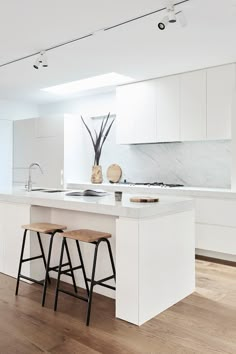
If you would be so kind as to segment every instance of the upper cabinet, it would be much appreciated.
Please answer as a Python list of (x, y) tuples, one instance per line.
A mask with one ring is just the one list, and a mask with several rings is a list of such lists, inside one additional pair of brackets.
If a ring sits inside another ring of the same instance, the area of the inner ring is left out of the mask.
[(137, 144), (161, 142), (180, 141), (180, 133), (179, 82), (179, 77), (175, 76), (155, 80), (151, 80), (139, 83), (119, 87), (117, 90), (117, 142), (121, 144)]
[(182, 141), (194, 141), (224, 139), (231, 139), (232, 98), (236, 80), (235, 63), (223, 66), (181, 74), (119, 87), (117, 90), (117, 143), (124, 144), (134, 144), (167, 142)]
[(222, 139), (231, 139), (231, 124), (232, 104), (232, 100), (233, 90), (235, 86), (235, 64), (231, 64), (218, 67), (207, 69), (207, 139), (211, 140)]
[(156, 142), (156, 132), (157, 128), (156, 113), (156, 87), (155, 80), (152, 80), (139, 83), (123, 86), (117, 88), (117, 143), (122, 144), (149, 143)]
[(200, 70), (198, 71), (192, 72), (180, 75), (180, 89), (181, 93), (180, 96), (181, 118), (180, 131), (181, 129), (181, 141), (187, 141), (206, 140), (206, 128), (207, 124), (206, 119), (206, 70)]
[(156, 115), (157, 123), (157, 133), (156, 142), (163, 142), (180, 141), (180, 101), (179, 97), (180, 93), (180, 80), (179, 75), (175, 75), (155, 80), (157, 89), (156, 93), (157, 111), (157, 117)]

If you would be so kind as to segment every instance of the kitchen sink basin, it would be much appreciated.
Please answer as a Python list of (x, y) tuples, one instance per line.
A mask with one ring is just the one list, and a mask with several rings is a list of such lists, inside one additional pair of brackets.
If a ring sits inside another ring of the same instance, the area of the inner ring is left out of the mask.
[(62, 190), (58, 189), (59, 190), (41, 190), (42, 192), (47, 193), (57, 193), (66, 192), (66, 190)]
[(45, 191), (45, 189), (41, 188), (34, 188), (30, 191)]
[(30, 191), (32, 192), (36, 192), (51, 193), (55, 193), (66, 192), (66, 190), (56, 189), (50, 189), (38, 188), (34, 188)]

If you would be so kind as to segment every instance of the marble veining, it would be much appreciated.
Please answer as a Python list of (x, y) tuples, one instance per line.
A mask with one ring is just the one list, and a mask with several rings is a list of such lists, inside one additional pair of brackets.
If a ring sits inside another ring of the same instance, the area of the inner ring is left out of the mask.
[(152, 144), (121, 146), (115, 144), (115, 135), (113, 131), (104, 149), (101, 161), (104, 172), (111, 163), (117, 163), (121, 165), (123, 172), (123, 178), (133, 182), (144, 182), (163, 181), (166, 183), (173, 183), (184, 184), (184, 186), (230, 188), (231, 145), (229, 141), (211, 141)]

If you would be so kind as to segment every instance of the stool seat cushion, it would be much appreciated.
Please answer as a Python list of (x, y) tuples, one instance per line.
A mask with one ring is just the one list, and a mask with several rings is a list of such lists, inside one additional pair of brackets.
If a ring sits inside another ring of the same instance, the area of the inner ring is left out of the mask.
[(79, 229), (81, 230), (77, 230), (67, 231), (65, 232), (60, 234), (60, 236), (88, 243), (98, 241), (99, 239), (106, 238), (110, 238), (112, 234), (108, 233), (102, 232), (86, 229)]
[(47, 234), (48, 233), (54, 232), (57, 230), (66, 230), (67, 228), (66, 226), (62, 225), (55, 224), (49, 223), (31, 223), (33, 224), (26, 225), (22, 225), (22, 227), (23, 229)]

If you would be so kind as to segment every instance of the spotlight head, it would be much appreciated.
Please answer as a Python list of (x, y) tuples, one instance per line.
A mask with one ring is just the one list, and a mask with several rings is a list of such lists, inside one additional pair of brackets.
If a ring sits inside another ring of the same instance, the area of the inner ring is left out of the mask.
[(42, 67), (48, 67), (47, 56), (46, 58), (46, 53), (45, 51), (41, 51), (38, 58), (36, 60), (34, 65), (32, 66), (36, 69), (39, 69), (40, 65), (42, 65)]
[(175, 23), (176, 21), (176, 17), (175, 13), (174, 8), (170, 8), (172, 9), (168, 10), (168, 15), (170, 24), (171, 23)]
[(41, 65), (40, 58), (37, 58), (34, 65), (32, 66), (36, 69), (39, 69), (40, 63)]
[(48, 63), (47, 58), (45, 50), (44, 52), (39, 53), (41, 54), (41, 58), (42, 66), (44, 67), (48, 67)]
[(168, 24), (169, 23), (169, 19), (168, 16), (165, 16), (162, 20), (162, 21), (158, 23), (158, 27), (160, 30), (164, 30)]

